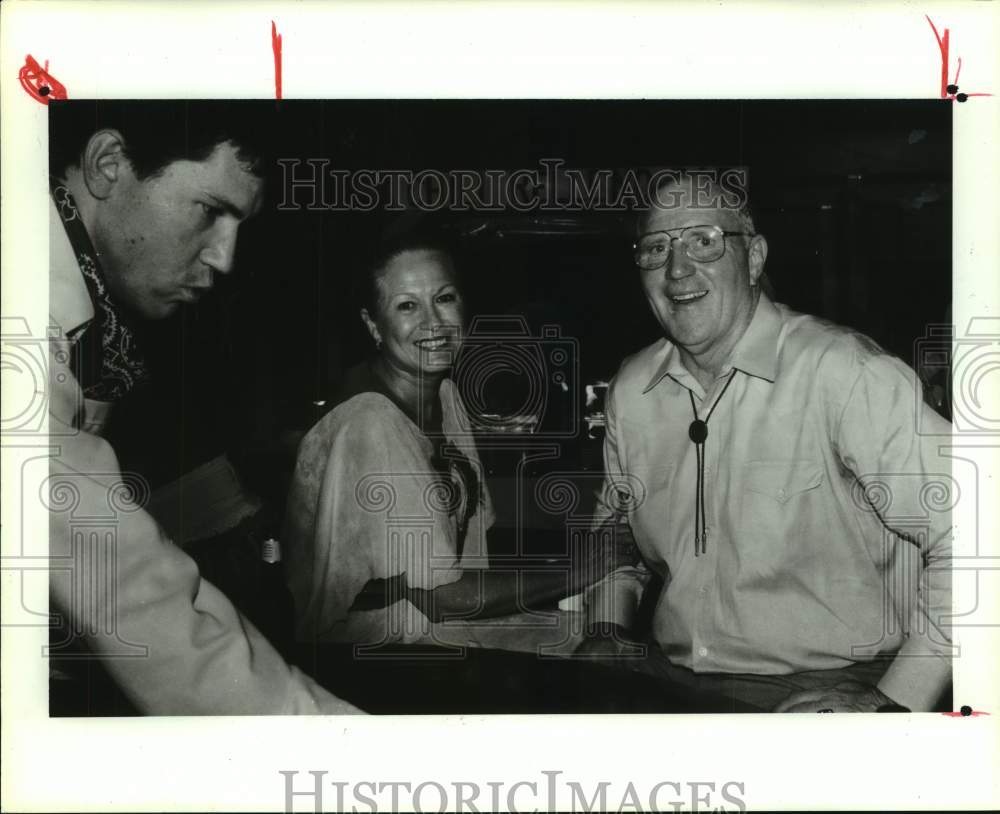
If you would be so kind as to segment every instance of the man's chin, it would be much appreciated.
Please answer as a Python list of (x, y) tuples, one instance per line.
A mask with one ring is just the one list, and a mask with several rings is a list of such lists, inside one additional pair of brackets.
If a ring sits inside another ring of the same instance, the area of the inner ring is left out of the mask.
[(140, 308), (136, 309), (134, 313), (138, 318), (148, 321), (156, 321), (166, 319), (178, 312), (181, 307), (182, 303), (175, 301), (168, 301), (149, 304), (145, 304)]

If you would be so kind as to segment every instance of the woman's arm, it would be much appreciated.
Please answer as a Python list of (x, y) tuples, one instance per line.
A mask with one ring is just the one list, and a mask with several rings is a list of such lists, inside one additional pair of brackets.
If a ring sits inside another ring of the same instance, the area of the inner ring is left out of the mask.
[(435, 623), (451, 618), (472, 619), (500, 617), (519, 613), (539, 607), (565, 596), (571, 595), (596, 582), (622, 565), (634, 563), (637, 553), (632, 544), (622, 544), (593, 532), (576, 549), (568, 562), (555, 563), (550, 567), (516, 568), (466, 571), (459, 580), (431, 589), (413, 588), (408, 585), (405, 573), (386, 579), (374, 579), (369, 581), (355, 599), (350, 611), (372, 610), (388, 606), (405, 598)]

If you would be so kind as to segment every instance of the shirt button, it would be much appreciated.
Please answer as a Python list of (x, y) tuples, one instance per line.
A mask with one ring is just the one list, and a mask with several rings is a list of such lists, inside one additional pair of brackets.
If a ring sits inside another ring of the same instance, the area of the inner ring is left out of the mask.
[(702, 657), (704, 657), (708, 655), (708, 649), (705, 647), (700, 647), (698, 650), (698, 655)]
[(777, 495), (780, 500), (784, 500), (785, 499), (787, 494), (785, 489), (784, 488), (780, 488), (777, 493)]
[(701, 586), (698, 591), (702, 594), (707, 594), (708, 592), (708, 587), (706, 586)]

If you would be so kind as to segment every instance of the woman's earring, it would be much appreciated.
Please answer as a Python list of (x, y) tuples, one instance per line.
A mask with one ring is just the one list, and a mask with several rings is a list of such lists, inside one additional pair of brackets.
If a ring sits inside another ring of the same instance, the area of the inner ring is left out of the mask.
[(382, 341), (381, 338), (376, 338), (375, 341), (375, 346), (376, 350), (381, 350), (382, 345)]

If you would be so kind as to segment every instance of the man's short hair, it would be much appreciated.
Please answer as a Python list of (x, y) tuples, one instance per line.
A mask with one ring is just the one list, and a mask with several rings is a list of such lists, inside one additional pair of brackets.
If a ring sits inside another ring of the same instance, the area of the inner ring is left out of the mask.
[(180, 160), (205, 161), (219, 145), (230, 141), (236, 149), (238, 158), (246, 170), (259, 177), (263, 176), (269, 139), (273, 129), (274, 102), (248, 101), (130, 100), (54, 100), (49, 105), (49, 156), (50, 174), (60, 178), (68, 168), (78, 166), (83, 152), (91, 136), (102, 129), (115, 129), (122, 134), (125, 152), (139, 181), (154, 176), (171, 163)]
[[(689, 168), (672, 171), (660, 177), (656, 186), (654, 198), (649, 209), (656, 208), (660, 190), (668, 186), (680, 186), (687, 189), (687, 195), (692, 199), (696, 198), (695, 189), (701, 189), (704, 182), (708, 179), (716, 179), (709, 187), (718, 194), (724, 208), (733, 210), (743, 230), (752, 234), (757, 234), (749, 199), (746, 167), (720, 168)], [(641, 226), (642, 219), (649, 210), (638, 212), (637, 226)], [(731, 182), (723, 189), (718, 179), (727, 179)], [(733, 197), (737, 198), (731, 206), (727, 203)], [(732, 183), (739, 178), (741, 183)]]

